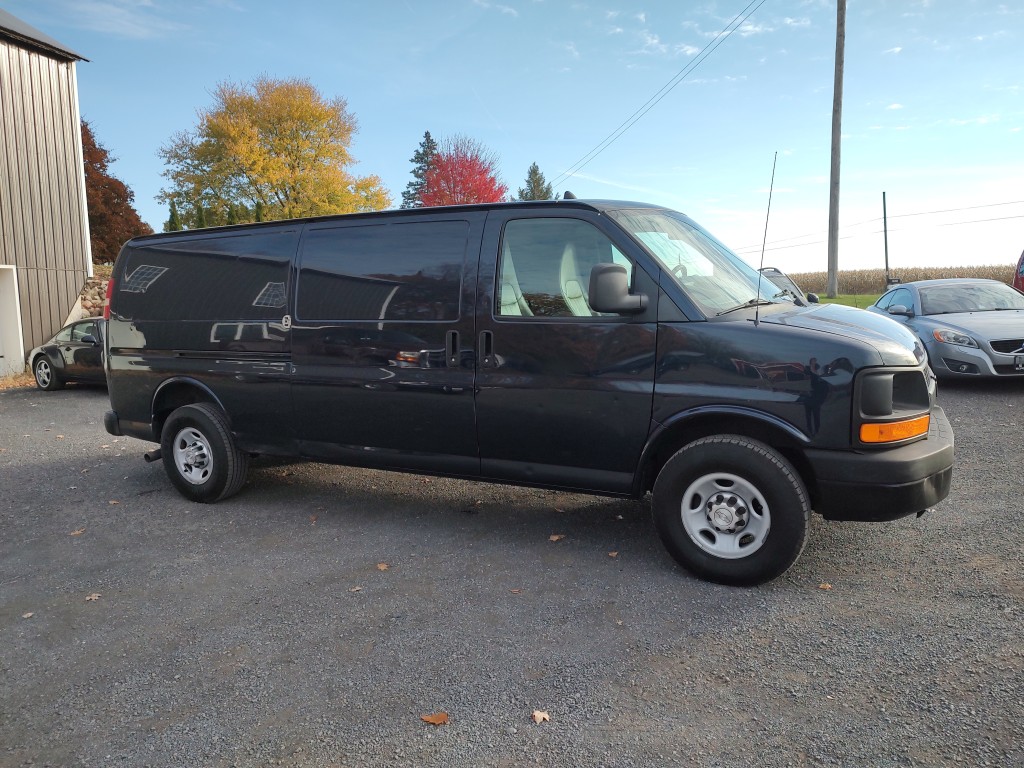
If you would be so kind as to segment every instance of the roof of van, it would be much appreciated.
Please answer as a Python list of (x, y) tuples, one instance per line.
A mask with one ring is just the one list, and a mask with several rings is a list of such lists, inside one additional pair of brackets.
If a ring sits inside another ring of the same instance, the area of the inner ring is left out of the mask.
[(337, 221), (361, 218), (398, 218), (411, 215), (438, 214), (449, 212), (466, 212), (515, 209), (529, 207), (552, 208), (568, 208), (590, 210), (599, 212), (624, 209), (666, 209), (663, 206), (633, 201), (609, 200), (583, 200), (574, 198), (566, 200), (518, 201), (447, 206), (392, 209), (378, 211), (338, 214), (292, 219), (284, 219), (214, 227), (166, 233), (157, 233), (133, 238), (130, 242), (146, 241), (154, 239), (192, 234), (219, 232), (242, 228), (276, 226), (292, 223), (302, 224), (312, 222)]

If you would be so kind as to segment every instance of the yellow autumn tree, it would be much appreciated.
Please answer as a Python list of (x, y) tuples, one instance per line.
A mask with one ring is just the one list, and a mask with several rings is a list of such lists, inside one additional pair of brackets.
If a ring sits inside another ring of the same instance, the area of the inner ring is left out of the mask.
[(378, 210), (391, 206), (391, 198), (378, 176), (357, 177), (348, 170), (355, 162), (348, 149), (358, 124), (343, 98), (325, 99), (308, 80), (259, 78), (248, 84), (220, 83), (213, 92), (214, 106), (199, 112), (195, 130), (176, 133), (158, 152), (167, 166), (163, 174), (170, 184), (156, 198), (165, 203), (174, 202), (183, 222), (190, 227), (317, 215)]

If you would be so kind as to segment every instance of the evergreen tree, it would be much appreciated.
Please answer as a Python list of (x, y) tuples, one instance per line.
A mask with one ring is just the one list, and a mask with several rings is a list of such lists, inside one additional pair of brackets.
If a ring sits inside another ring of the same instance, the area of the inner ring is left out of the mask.
[(207, 225), (205, 211), (202, 203), (197, 203), (195, 209), (195, 227), (198, 229), (205, 228)]
[(555, 198), (552, 185), (546, 182), (545, 176), (540, 170), (536, 162), (530, 166), (526, 180), (526, 187), (518, 189), (518, 200), (523, 201), (550, 200)]
[(227, 210), (227, 214), (226, 221), (227, 225), (233, 225), (239, 223), (235, 203), (229, 203)]
[(261, 201), (256, 201), (254, 208), (254, 222), (261, 222), (264, 220), (263, 215), (264, 217), (263, 205)]
[(414, 179), (408, 183), (406, 190), (402, 194), (402, 208), (423, 207), (422, 196), (426, 176), (437, 153), (437, 144), (431, 136), (430, 132), (426, 131), (420, 144), (410, 161), (415, 166), (411, 172)]
[(170, 203), (169, 217), (167, 221), (164, 225), (164, 232), (170, 232), (181, 231), (183, 227), (179, 213), (177, 209), (176, 202), (172, 199)]

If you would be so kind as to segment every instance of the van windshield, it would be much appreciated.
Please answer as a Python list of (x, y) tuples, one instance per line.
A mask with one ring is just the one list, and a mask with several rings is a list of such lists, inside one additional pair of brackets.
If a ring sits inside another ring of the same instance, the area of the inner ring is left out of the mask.
[(611, 217), (638, 240), (672, 277), (705, 315), (716, 316), (759, 303), (791, 302), (792, 298), (767, 279), (759, 280), (759, 273), (683, 214), (667, 210), (621, 209), (608, 212)]

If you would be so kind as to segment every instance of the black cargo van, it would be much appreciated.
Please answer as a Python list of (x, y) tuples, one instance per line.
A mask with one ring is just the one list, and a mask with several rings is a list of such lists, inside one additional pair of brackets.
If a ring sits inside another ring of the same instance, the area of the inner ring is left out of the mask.
[(213, 503), (241, 489), (250, 456), (261, 454), (628, 497), (652, 493), (655, 522), (666, 547), (683, 566), (703, 578), (734, 584), (760, 583), (786, 571), (803, 549), (811, 509), (829, 519), (884, 521), (923, 511), (949, 494), (954, 436), (935, 398), (935, 381), (917, 339), (886, 317), (836, 305), (800, 306), (688, 218), (672, 210), (635, 203), (567, 200), (408, 210), (265, 223), (140, 237), (124, 245), (111, 280), (106, 360), (112, 410), (105, 417), (108, 432), (156, 442), (170, 481), (190, 500)]

